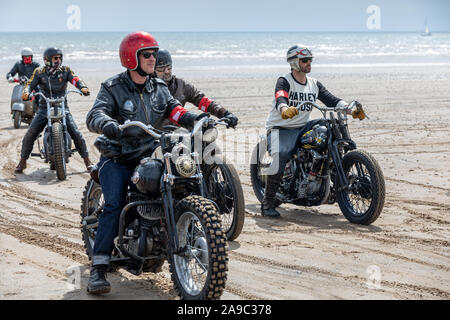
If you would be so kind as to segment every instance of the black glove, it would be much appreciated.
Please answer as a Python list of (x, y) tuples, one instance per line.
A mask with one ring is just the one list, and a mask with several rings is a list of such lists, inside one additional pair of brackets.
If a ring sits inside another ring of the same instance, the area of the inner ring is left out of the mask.
[(232, 113), (228, 111), (226, 111), (225, 115), (224, 113), (224, 118), (228, 119), (228, 123), (230, 127), (235, 128), (238, 123), (238, 118)]
[(102, 131), (104, 135), (108, 138), (112, 140), (119, 140), (121, 136), (122, 133), (117, 122), (111, 121), (110, 121), (103, 127)]

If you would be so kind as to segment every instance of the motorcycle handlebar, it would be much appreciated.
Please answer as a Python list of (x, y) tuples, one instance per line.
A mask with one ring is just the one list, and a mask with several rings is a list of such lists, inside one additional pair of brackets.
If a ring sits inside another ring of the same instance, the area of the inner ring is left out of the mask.
[(30, 98), (37, 95), (41, 96), (43, 99), (50, 103), (56, 103), (64, 101), (66, 97), (67, 97), (69, 93), (77, 93), (81, 95), (82, 95), (82, 92), (79, 90), (67, 90), (64, 96), (57, 98), (48, 98), (41, 92), (34, 92), (29, 95), (29, 99)]
[(125, 129), (129, 127), (134, 126), (138, 127), (142, 129), (146, 132), (152, 136), (157, 139), (161, 139), (161, 135), (157, 133), (153, 130), (154, 128), (150, 125), (148, 125), (148, 126), (143, 123), (139, 121), (131, 121), (127, 120), (124, 124), (120, 125), (119, 124), (119, 129), (123, 131)]
[(301, 107), (304, 105), (311, 105), (319, 110), (323, 112), (330, 111), (345, 111), (353, 108), (356, 102), (357, 101), (352, 101), (348, 106), (338, 107), (323, 107), (313, 102), (306, 101), (298, 105), (297, 108), (300, 112)]
[[(140, 128), (156, 139), (160, 139), (162, 134), (158, 134), (155, 130), (157, 130), (150, 125), (147, 125), (139, 121), (131, 121), (127, 120), (124, 124), (120, 125), (119, 124), (119, 129), (123, 131), (125, 129), (132, 126), (135, 126)], [(203, 125), (209, 118), (210, 117), (203, 117), (196, 123), (190, 135), (193, 136), (201, 129)], [(220, 119), (215, 121), (214, 120), (214, 124), (226, 125), (228, 124), (222, 120), (224, 119)], [(173, 132), (172, 135), (174, 134)]]

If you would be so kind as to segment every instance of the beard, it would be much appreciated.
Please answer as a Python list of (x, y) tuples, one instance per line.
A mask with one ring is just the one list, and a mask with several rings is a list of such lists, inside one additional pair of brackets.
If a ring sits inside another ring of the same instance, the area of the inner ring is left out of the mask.
[(300, 71), (304, 73), (309, 73), (311, 70), (311, 66), (300, 66)]

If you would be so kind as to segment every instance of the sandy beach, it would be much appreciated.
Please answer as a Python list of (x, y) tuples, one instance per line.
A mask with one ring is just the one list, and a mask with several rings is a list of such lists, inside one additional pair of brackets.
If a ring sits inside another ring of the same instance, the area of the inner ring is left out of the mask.
[[(262, 217), (250, 183), (249, 166), (250, 155), (258, 132), (264, 132), (265, 121), (271, 105), (277, 73), (270, 77), (225, 79), (182, 76), (191, 81), (209, 97), (216, 100), (240, 118), (239, 128), (235, 131), (222, 129), (221, 134), (225, 139), (227, 156), (235, 165), (240, 175), (246, 202), (246, 220), (241, 236), (229, 244), (229, 272), (223, 299), (450, 299), (450, 127), (449, 66), (321, 69), (314, 70), (311, 75), (320, 80), (330, 92), (347, 101), (357, 100), (364, 105), (370, 120), (349, 120), (350, 132), (359, 148), (372, 154), (379, 162), (386, 180), (386, 202), (380, 217), (371, 226), (351, 225), (341, 213), (337, 204), (310, 208), (282, 205), (280, 220)], [(121, 270), (107, 275), (113, 289), (109, 295), (97, 297), (86, 294), (86, 285), (89, 274), (89, 262), (84, 250), (80, 230), (80, 199), (89, 176), (79, 155), (75, 154), (69, 161), (67, 181), (58, 181), (55, 174), (43, 160), (35, 157), (30, 159), (24, 174), (14, 174), (27, 124), (15, 130), (10, 115), (10, 98), (13, 86), (5, 81), (0, 81), (0, 299), (177, 299), (166, 263), (160, 274), (147, 274), (137, 277)], [(99, 155), (93, 144), (97, 134), (87, 132), (85, 116), (92, 106), (102, 81), (113, 74), (77, 72), (92, 90), (89, 97), (69, 96), (70, 109), (89, 146), (91, 159), (97, 160)], [(374, 271), (378, 274), (379, 282), (373, 280)]]

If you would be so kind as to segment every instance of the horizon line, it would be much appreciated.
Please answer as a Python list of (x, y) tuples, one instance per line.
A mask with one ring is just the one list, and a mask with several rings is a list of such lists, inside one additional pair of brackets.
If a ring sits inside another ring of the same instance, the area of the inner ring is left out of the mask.
[[(150, 32), (157, 33), (420, 33), (424, 31), (419, 29), (417, 30), (380, 30), (340, 31), (329, 31), (325, 30), (319, 31), (291, 31), (293, 30), (285, 31), (271, 31), (267, 30), (261, 31), (251, 31), (247, 30), (235, 31), (227, 31), (225, 30), (215, 31), (158, 31), (158, 30)], [(0, 31), (0, 33), (38, 33), (42, 32), (51, 33), (91, 33), (95, 32), (110, 33), (122, 33), (138, 31), (139, 30), (118, 30), (114, 31), (90, 30), (64, 30), (56, 31), (52, 30), (26, 31), (20, 30), (18, 31)], [(450, 30), (435, 30), (430, 33), (449, 33)], [(144, 31), (146, 30), (140, 29), (138, 29)]]

